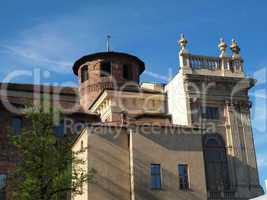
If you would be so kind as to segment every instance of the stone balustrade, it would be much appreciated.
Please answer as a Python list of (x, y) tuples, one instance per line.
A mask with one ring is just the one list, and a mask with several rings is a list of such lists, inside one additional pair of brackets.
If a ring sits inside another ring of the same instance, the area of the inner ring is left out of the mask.
[(223, 75), (228, 72), (232, 74), (236, 73), (237, 74), (243, 74), (243, 61), (241, 58), (223, 57), (204, 56), (200, 55), (195, 55), (187, 53), (185, 53), (180, 55), (180, 58), (181, 68), (186, 68), (193, 71), (208, 70), (211, 74), (213, 70), (214, 71), (219, 72), (221, 71)]
[(220, 69), (221, 66), (221, 62), (220, 58), (216, 57), (201, 56), (188, 54), (186, 56), (189, 62), (189, 66), (193, 69), (199, 69), (204, 68), (212, 70), (215, 70)]

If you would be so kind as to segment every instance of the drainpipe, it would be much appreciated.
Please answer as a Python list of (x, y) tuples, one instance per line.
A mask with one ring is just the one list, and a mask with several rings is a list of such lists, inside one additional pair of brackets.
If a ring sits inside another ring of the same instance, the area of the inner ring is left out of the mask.
[(131, 200), (135, 200), (135, 196), (134, 183), (134, 174), (133, 159), (133, 131), (130, 127), (129, 132), (129, 150), (130, 166), (130, 190)]

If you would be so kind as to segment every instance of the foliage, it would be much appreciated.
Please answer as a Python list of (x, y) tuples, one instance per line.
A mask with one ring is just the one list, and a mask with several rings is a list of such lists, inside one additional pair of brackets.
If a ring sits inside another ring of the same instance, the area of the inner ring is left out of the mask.
[(72, 165), (74, 164), (78, 166), (85, 164), (84, 160), (78, 158), (78, 154), (83, 152), (72, 153), (71, 149), (73, 142), (73, 137), (66, 136), (59, 138), (56, 137), (54, 133), (54, 125), (53, 112), (42, 108), (33, 108), (33, 107), (25, 109), (25, 119), (31, 122), (30, 129), (26, 129), (22, 130), (21, 134), (17, 135), (12, 134), (10, 142), (15, 146), (19, 156), (19, 160), (15, 170), (9, 176), (8, 187), (12, 189), (12, 199), (17, 200), (51, 200), (66, 199), (66, 195), (71, 192), (74, 194), (82, 194), (82, 186), (84, 182), (92, 180), (94, 172), (94, 170), (87, 172), (80, 168), (76, 167), (73, 170)]

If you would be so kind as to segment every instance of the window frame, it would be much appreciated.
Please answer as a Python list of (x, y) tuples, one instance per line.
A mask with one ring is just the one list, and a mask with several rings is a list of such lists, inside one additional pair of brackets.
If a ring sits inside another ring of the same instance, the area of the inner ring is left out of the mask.
[[(181, 163), (183, 164), (178, 164), (177, 169), (178, 169), (178, 173), (179, 187), (180, 190), (190, 190), (190, 185), (189, 172), (189, 168), (188, 164)], [(180, 169), (181, 165), (182, 166), (186, 168), (182, 168), (186, 170), (186, 175), (184, 176), (182, 176), (180, 172), (181, 172)], [(182, 183), (181, 180), (182, 179), (184, 180)], [(184, 182), (185, 180), (187, 182)]]
[(220, 118), (220, 111), (219, 107), (215, 106), (201, 106), (200, 109), (201, 118), (207, 120), (219, 120)]
[[(150, 189), (153, 190), (161, 190), (162, 188), (162, 171), (161, 164), (151, 163), (150, 166)], [(159, 186), (154, 186), (157, 185), (153, 183), (153, 177), (159, 178)], [(153, 166), (156, 167), (154, 166), (158, 166), (159, 168), (159, 172), (155, 173), (152, 172)]]

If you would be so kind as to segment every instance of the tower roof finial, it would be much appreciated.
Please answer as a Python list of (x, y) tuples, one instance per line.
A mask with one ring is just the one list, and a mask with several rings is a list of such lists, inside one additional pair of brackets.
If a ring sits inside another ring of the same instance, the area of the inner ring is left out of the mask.
[(236, 40), (234, 39), (232, 39), (232, 43), (230, 47), (233, 53), (232, 57), (235, 58), (240, 58), (239, 51), (240, 53), (240, 47), (238, 45)]
[(227, 44), (225, 42), (223, 38), (220, 38), (220, 43), (219, 41), (218, 47), (221, 52), (220, 57), (225, 57), (226, 55)]
[(186, 46), (188, 42), (184, 36), (184, 35), (182, 32), (180, 35), (180, 40), (178, 41), (180, 48), (181, 48), (180, 53), (187, 53)]
[(110, 48), (110, 42), (111, 36), (109, 35), (107, 35), (107, 51), (108, 53), (111, 49)]

